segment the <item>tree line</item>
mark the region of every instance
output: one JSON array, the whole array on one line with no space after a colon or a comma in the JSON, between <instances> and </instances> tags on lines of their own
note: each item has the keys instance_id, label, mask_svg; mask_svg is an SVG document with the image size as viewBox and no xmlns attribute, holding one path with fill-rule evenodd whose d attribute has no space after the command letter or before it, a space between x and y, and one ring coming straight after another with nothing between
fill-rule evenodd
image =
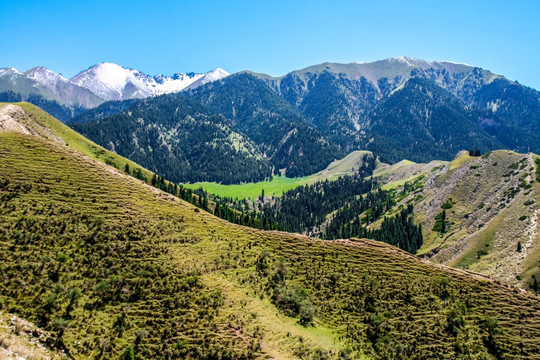
<instances>
[{"instance_id":1,"label":"tree line","mask_svg":"<svg viewBox=\"0 0 540 360\"><path fill-rule=\"evenodd\" d=\"M305 185L285 192L281 197L268 199L262 194L256 201L232 199L209 194L201 188L193 190L167 180L162 176L154 174L150 181L145 178L140 169L131 170L127 164L124 169L126 173L149 183L153 186L180 198L229 222L258 229L305 233L327 239L358 237L373 239L391 244L414 254L423 243L421 227L414 224L412 204L393 217L386 216L396 203L389 192L380 189L376 181L370 178L376 165L376 158L366 153L359 168L353 175L343 176L333 181L320 181L310 185ZM384 217L379 228L373 229L368 226Z\"/></svg>"}]
</instances>

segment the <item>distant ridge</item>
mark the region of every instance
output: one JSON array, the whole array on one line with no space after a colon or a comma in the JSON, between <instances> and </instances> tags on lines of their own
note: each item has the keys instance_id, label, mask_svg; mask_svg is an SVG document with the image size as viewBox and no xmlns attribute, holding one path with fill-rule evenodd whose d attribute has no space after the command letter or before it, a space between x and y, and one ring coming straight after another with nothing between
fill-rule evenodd
<instances>
[{"instance_id":1,"label":"distant ridge","mask_svg":"<svg viewBox=\"0 0 540 360\"><path fill-rule=\"evenodd\" d=\"M192 73L177 73L172 76L167 76L159 75L153 76L147 75L137 70L129 69L113 63L107 62L103 62L81 72L72 78L71 82L86 88L104 100L123 100L135 98L145 98L151 96L182 91L186 88L196 83L200 86L206 83L218 80L229 75L225 70L218 68L207 73L198 74Z\"/></svg>"},{"instance_id":2,"label":"distant ridge","mask_svg":"<svg viewBox=\"0 0 540 360\"><path fill-rule=\"evenodd\" d=\"M325 71L334 74L342 74L351 79L357 80L361 78L365 78L378 87L379 80L383 78L402 78L402 82L414 75L413 69L424 70L432 69L434 70L445 71L451 74L472 72L475 69L481 70L482 74L486 77L488 83L503 76L494 74L489 71L468 64L444 60L440 61L423 60L405 56L399 56L371 62L363 62L359 61L347 63L342 63L326 62L301 69L292 71L282 76L275 77L265 74L252 72L248 70L244 71L253 75L267 80L280 81L291 75L304 76L311 74L320 73Z\"/></svg>"},{"instance_id":3,"label":"distant ridge","mask_svg":"<svg viewBox=\"0 0 540 360\"><path fill-rule=\"evenodd\" d=\"M181 91L189 87L191 89L227 77L229 73L220 68L202 74L190 73L176 73L171 76L158 75L152 76L145 74L138 70L128 68L109 62L105 62L92 66L69 79L43 66L37 66L22 73L14 68L0 68L0 92L12 92L21 96L21 100L27 100L32 95L37 95L48 101L54 101L63 106L91 109L106 101L117 100L139 99L159 95Z\"/></svg>"}]
</instances>

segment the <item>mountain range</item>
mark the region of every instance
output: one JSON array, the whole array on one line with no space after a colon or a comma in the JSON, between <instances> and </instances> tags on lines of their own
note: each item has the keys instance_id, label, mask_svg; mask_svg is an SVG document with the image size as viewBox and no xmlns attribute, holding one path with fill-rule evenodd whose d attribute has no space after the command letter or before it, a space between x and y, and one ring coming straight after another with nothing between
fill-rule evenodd
<instances>
[{"instance_id":1,"label":"mountain range","mask_svg":"<svg viewBox=\"0 0 540 360\"><path fill-rule=\"evenodd\" d=\"M421 153L434 151L437 147L450 152L441 157L449 160L459 148L450 148L448 144L438 144L441 135L453 135L441 132L446 124L465 123L460 119L467 118L465 127L453 126L454 137L464 138L468 146L481 148L486 151L500 146L520 151L539 151L540 143L539 133L540 119L535 110L540 104L540 97L538 92L483 69L465 64L446 62L427 61L404 57L399 57L368 63L357 63L343 64L327 63L292 72L282 77L275 78L260 74L253 74L268 83L278 94L303 113L307 121L344 149L360 148L373 150L389 161L398 161L404 158L421 161L428 160ZM394 123L407 133L409 141L404 144L398 142L398 146L405 145L405 149L398 156L390 153L392 144L381 144L380 137L387 138ZM429 142L428 146L415 143L422 138ZM422 132L421 136L412 136L410 129ZM487 136L492 137L491 143L481 139ZM392 131L392 135L400 135L396 131Z\"/></svg>"},{"instance_id":2,"label":"mountain range","mask_svg":"<svg viewBox=\"0 0 540 360\"><path fill-rule=\"evenodd\" d=\"M428 61L404 57L397 57L369 63L325 63L294 71L279 77L245 71L231 75L220 69L204 74L176 74L171 77L146 75L141 72L109 63L95 65L68 80L44 68L34 68L23 74L13 69L1 69L0 76L0 100L9 101L27 100L43 108L88 136L98 143L131 158L136 158L154 171L169 176L172 181L214 181L226 183L261 180L272 174L285 173L290 177L305 176L324 169L330 162L355 150L373 151L383 162L394 163L406 158L413 161L450 160L462 149L478 149L482 152L499 149L509 149L521 152L540 152L540 93L487 70L469 65L445 61ZM179 102L178 97L187 98L204 107L203 111L218 122L207 128L220 127L225 120L230 131L238 135L232 141L228 132L215 132L204 140L204 147L213 147L213 142L235 144L237 150L224 152L222 157L232 164L232 157L247 153L252 160L237 162L243 165L228 172L186 171L185 165L193 163L189 152L175 153L169 144L190 135L175 125L189 118L197 118L201 108L190 106L196 113L178 112L178 117L159 109L170 107ZM158 126L157 118L170 117L166 124L160 124L159 136L152 138L145 147L139 146L135 133L147 132L139 127ZM114 130L119 121L133 121L127 128L132 129L130 133ZM218 158L211 152L202 152L202 163L211 164ZM142 122L132 116L131 106L138 109ZM145 156L150 148L153 152L155 161Z\"/></svg>"},{"instance_id":3,"label":"mountain range","mask_svg":"<svg viewBox=\"0 0 540 360\"><path fill-rule=\"evenodd\" d=\"M204 74L186 73L177 73L170 77L161 75L151 76L145 74L137 70L128 69L112 63L104 62L81 72L72 78L70 82L88 89L105 101L144 98L169 93L179 92L187 88L194 88L210 82L218 80L229 75L227 72L220 68L214 70Z\"/></svg>"},{"instance_id":4,"label":"mountain range","mask_svg":"<svg viewBox=\"0 0 540 360\"><path fill-rule=\"evenodd\" d=\"M49 111L62 120L66 121L74 116L99 105L106 101L115 100L141 99L151 96L182 91L187 88L194 88L230 75L225 71L219 68L204 74L186 73L177 73L172 76L166 76L162 75L150 76L139 71L127 68L108 62L103 62L80 72L72 78L68 79L42 66L32 68L23 73L13 68L0 69L0 100L13 101L13 96L19 95L20 100L26 100L41 106L48 101L56 102L55 106L49 105Z\"/></svg>"},{"instance_id":5,"label":"mountain range","mask_svg":"<svg viewBox=\"0 0 540 360\"><path fill-rule=\"evenodd\" d=\"M14 103L0 105L0 321L0 355L38 343L69 358L175 359L410 359L414 358L537 359L540 353L539 255L540 157L529 151L540 152L540 93L482 69L463 64L426 61L402 57L372 63L322 64L277 77L245 71L227 76L220 71L203 75L150 76L109 63L98 64L69 80L40 66L23 73L8 68L0 71L2 98ZM181 184L204 180L237 189L252 187L256 194L245 198L208 193L198 184ZM296 184L279 193L265 193L265 184ZM29 100L63 117L64 124L36 106L20 100Z\"/></svg>"},{"instance_id":6,"label":"mountain range","mask_svg":"<svg viewBox=\"0 0 540 360\"><path fill-rule=\"evenodd\" d=\"M217 81L159 98L148 98L144 104L178 102L178 96L188 98L207 108L208 112L221 115L228 119L235 131L251 141L262 156L260 161L268 163L275 173L285 173L290 177L309 175L323 169L335 159L355 150L371 150L384 162L395 163L405 158L417 162L428 162L432 160L452 160L456 153L464 149L478 149L482 152L498 149L509 149L521 152L540 152L540 93L482 69L468 65L448 62L432 62L402 57L367 63L337 64L327 63L292 72L280 78L249 72L237 73ZM133 104L119 101L106 103L70 120L70 125L104 146L115 149L127 157L135 156L141 149L122 150L135 146L133 137L113 135L114 131L104 130L117 114L130 114ZM170 174L174 171L169 163L144 163L158 173ZM220 178L223 183L250 181L254 179L251 175L242 180L242 173L253 173L253 169L244 169L239 176ZM173 181L211 180L216 182L215 177L193 173L194 177L184 178L172 177ZM149 117L159 117L160 112L157 108ZM151 144L152 148L159 148L162 142ZM267 172L261 172L260 179L267 177Z\"/></svg>"}]
</instances>

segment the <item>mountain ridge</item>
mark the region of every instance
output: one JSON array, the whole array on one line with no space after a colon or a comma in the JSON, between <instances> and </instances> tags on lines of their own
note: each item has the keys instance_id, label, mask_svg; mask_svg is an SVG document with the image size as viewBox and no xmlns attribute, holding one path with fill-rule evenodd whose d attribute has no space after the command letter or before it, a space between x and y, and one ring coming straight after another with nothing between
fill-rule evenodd
<instances>
[{"instance_id":1,"label":"mountain ridge","mask_svg":"<svg viewBox=\"0 0 540 360\"><path fill-rule=\"evenodd\" d=\"M212 81L218 80L230 74L219 68L215 69L207 73L198 74L192 73L177 73L172 76L164 76L160 74L153 76L147 75L137 70L126 68L116 64L107 62L103 62L92 66L87 69L82 71L70 79L71 82L83 86L96 94L106 101L113 100L122 100L136 98L144 98L168 93L179 92L190 86L196 87Z\"/></svg>"},{"instance_id":2,"label":"mountain ridge","mask_svg":"<svg viewBox=\"0 0 540 360\"><path fill-rule=\"evenodd\" d=\"M262 73L253 72L249 70L242 71L264 79L268 81L281 81L290 75L295 75L301 77L307 74L320 73L324 71L336 74L345 74L354 80L358 80L363 77L370 81L373 85L378 86L379 80L386 77L390 79L400 77L404 80L411 76L412 70L417 69L425 70L430 69L445 71L449 73L456 73L471 72L475 69L479 69L487 77L489 82L502 76L469 64L455 62L443 60L424 60L404 56L400 56L369 62L352 62L348 63L326 62L305 67L301 69L291 71L281 76L272 76Z\"/></svg>"},{"instance_id":3,"label":"mountain ridge","mask_svg":"<svg viewBox=\"0 0 540 360\"><path fill-rule=\"evenodd\" d=\"M259 78L269 84L278 94L301 112L310 124L347 152L357 149L365 149L370 143L379 141L376 136L371 136L372 122L369 113L382 101L395 91L402 88L410 79L421 78L429 81L453 95L467 107L478 111L470 125L486 130L506 147L522 152L527 151L529 145L531 151L540 152L540 139L537 134L540 127L540 120L533 109L540 107L540 93L533 89L527 88L502 76L474 66L446 61L428 61L404 57L400 57L365 63L324 63L293 71L278 78L251 72L251 75ZM396 119L386 116L385 121L392 123ZM470 110L464 109L461 115L469 116ZM526 114L519 109L528 109ZM492 148L482 148L483 152ZM408 110L410 104L404 104Z\"/></svg>"},{"instance_id":4,"label":"mountain ridge","mask_svg":"<svg viewBox=\"0 0 540 360\"><path fill-rule=\"evenodd\" d=\"M14 68L6 68L0 69L0 94L0 100L13 101L13 96L4 94L10 91L18 95L20 101L29 100L37 105L43 105L43 100L33 98L42 96L44 100L57 102L59 106L68 106L72 111L72 115L68 117L62 116L60 111L56 110L55 115L65 121L81 113L80 109L92 109L106 101L115 100L137 99L169 93L179 92L187 88L195 88L230 75L224 69L217 68L207 73L198 74L192 73L177 73L171 76L157 75L153 76L109 62L105 62L91 66L69 79L43 66L37 66L22 73ZM54 112L56 107L50 106L48 110Z\"/></svg>"},{"instance_id":5,"label":"mountain ridge","mask_svg":"<svg viewBox=\"0 0 540 360\"><path fill-rule=\"evenodd\" d=\"M89 90L73 83L61 75L54 72L42 66L38 66L25 71L23 74L36 82L50 91L65 104L72 106L78 106L86 108L92 108L104 103L102 99L95 95Z\"/></svg>"}]
</instances>

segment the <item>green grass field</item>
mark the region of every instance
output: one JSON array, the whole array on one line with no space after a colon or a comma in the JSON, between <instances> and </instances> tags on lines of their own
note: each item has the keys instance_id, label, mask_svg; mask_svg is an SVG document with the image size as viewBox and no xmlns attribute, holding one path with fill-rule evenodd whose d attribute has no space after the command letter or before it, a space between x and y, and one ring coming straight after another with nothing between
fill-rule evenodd
<instances>
[{"instance_id":1,"label":"green grass field","mask_svg":"<svg viewBox=\"0 0 540 360\"><path fill-rule=\"evenodd\" d=\"M226 185L210 182L200 182L192 184L182 184L187 188L195 189L202 188L209 193L218 195L222 197L227 197L241 199L257 198L264 191L265 196L280 196L284 192L295 188L301 185L307 184L309 177L303 178L289 178L281 176L274 176L272 180L253 183Z\"/></svg>"},{"instance_id":2,"label":"green grass field","mask_svg":"<svg viewBox=\"0 0 540 360\"><path fill-rule=\"evenodd\" d=\"M279 196L285 192L302 185L312 184L318 181L330 180L334 180L344 175L351 174L353 169L357 169L362 159L363 155L370 152L365 151L354 151L342 159L334 161L325 169L315 174L309 176L296 178L289 178L281 176L274 176L271 181L263 181L255 183L250 183L234 185L226 185L210 182L200 182L192 184L182 184L188 188L195 189L202 188L209 193L225 197L241 199L252 199L260 196L264 189L265 196Z\"/></svg>"}]
</instances>

